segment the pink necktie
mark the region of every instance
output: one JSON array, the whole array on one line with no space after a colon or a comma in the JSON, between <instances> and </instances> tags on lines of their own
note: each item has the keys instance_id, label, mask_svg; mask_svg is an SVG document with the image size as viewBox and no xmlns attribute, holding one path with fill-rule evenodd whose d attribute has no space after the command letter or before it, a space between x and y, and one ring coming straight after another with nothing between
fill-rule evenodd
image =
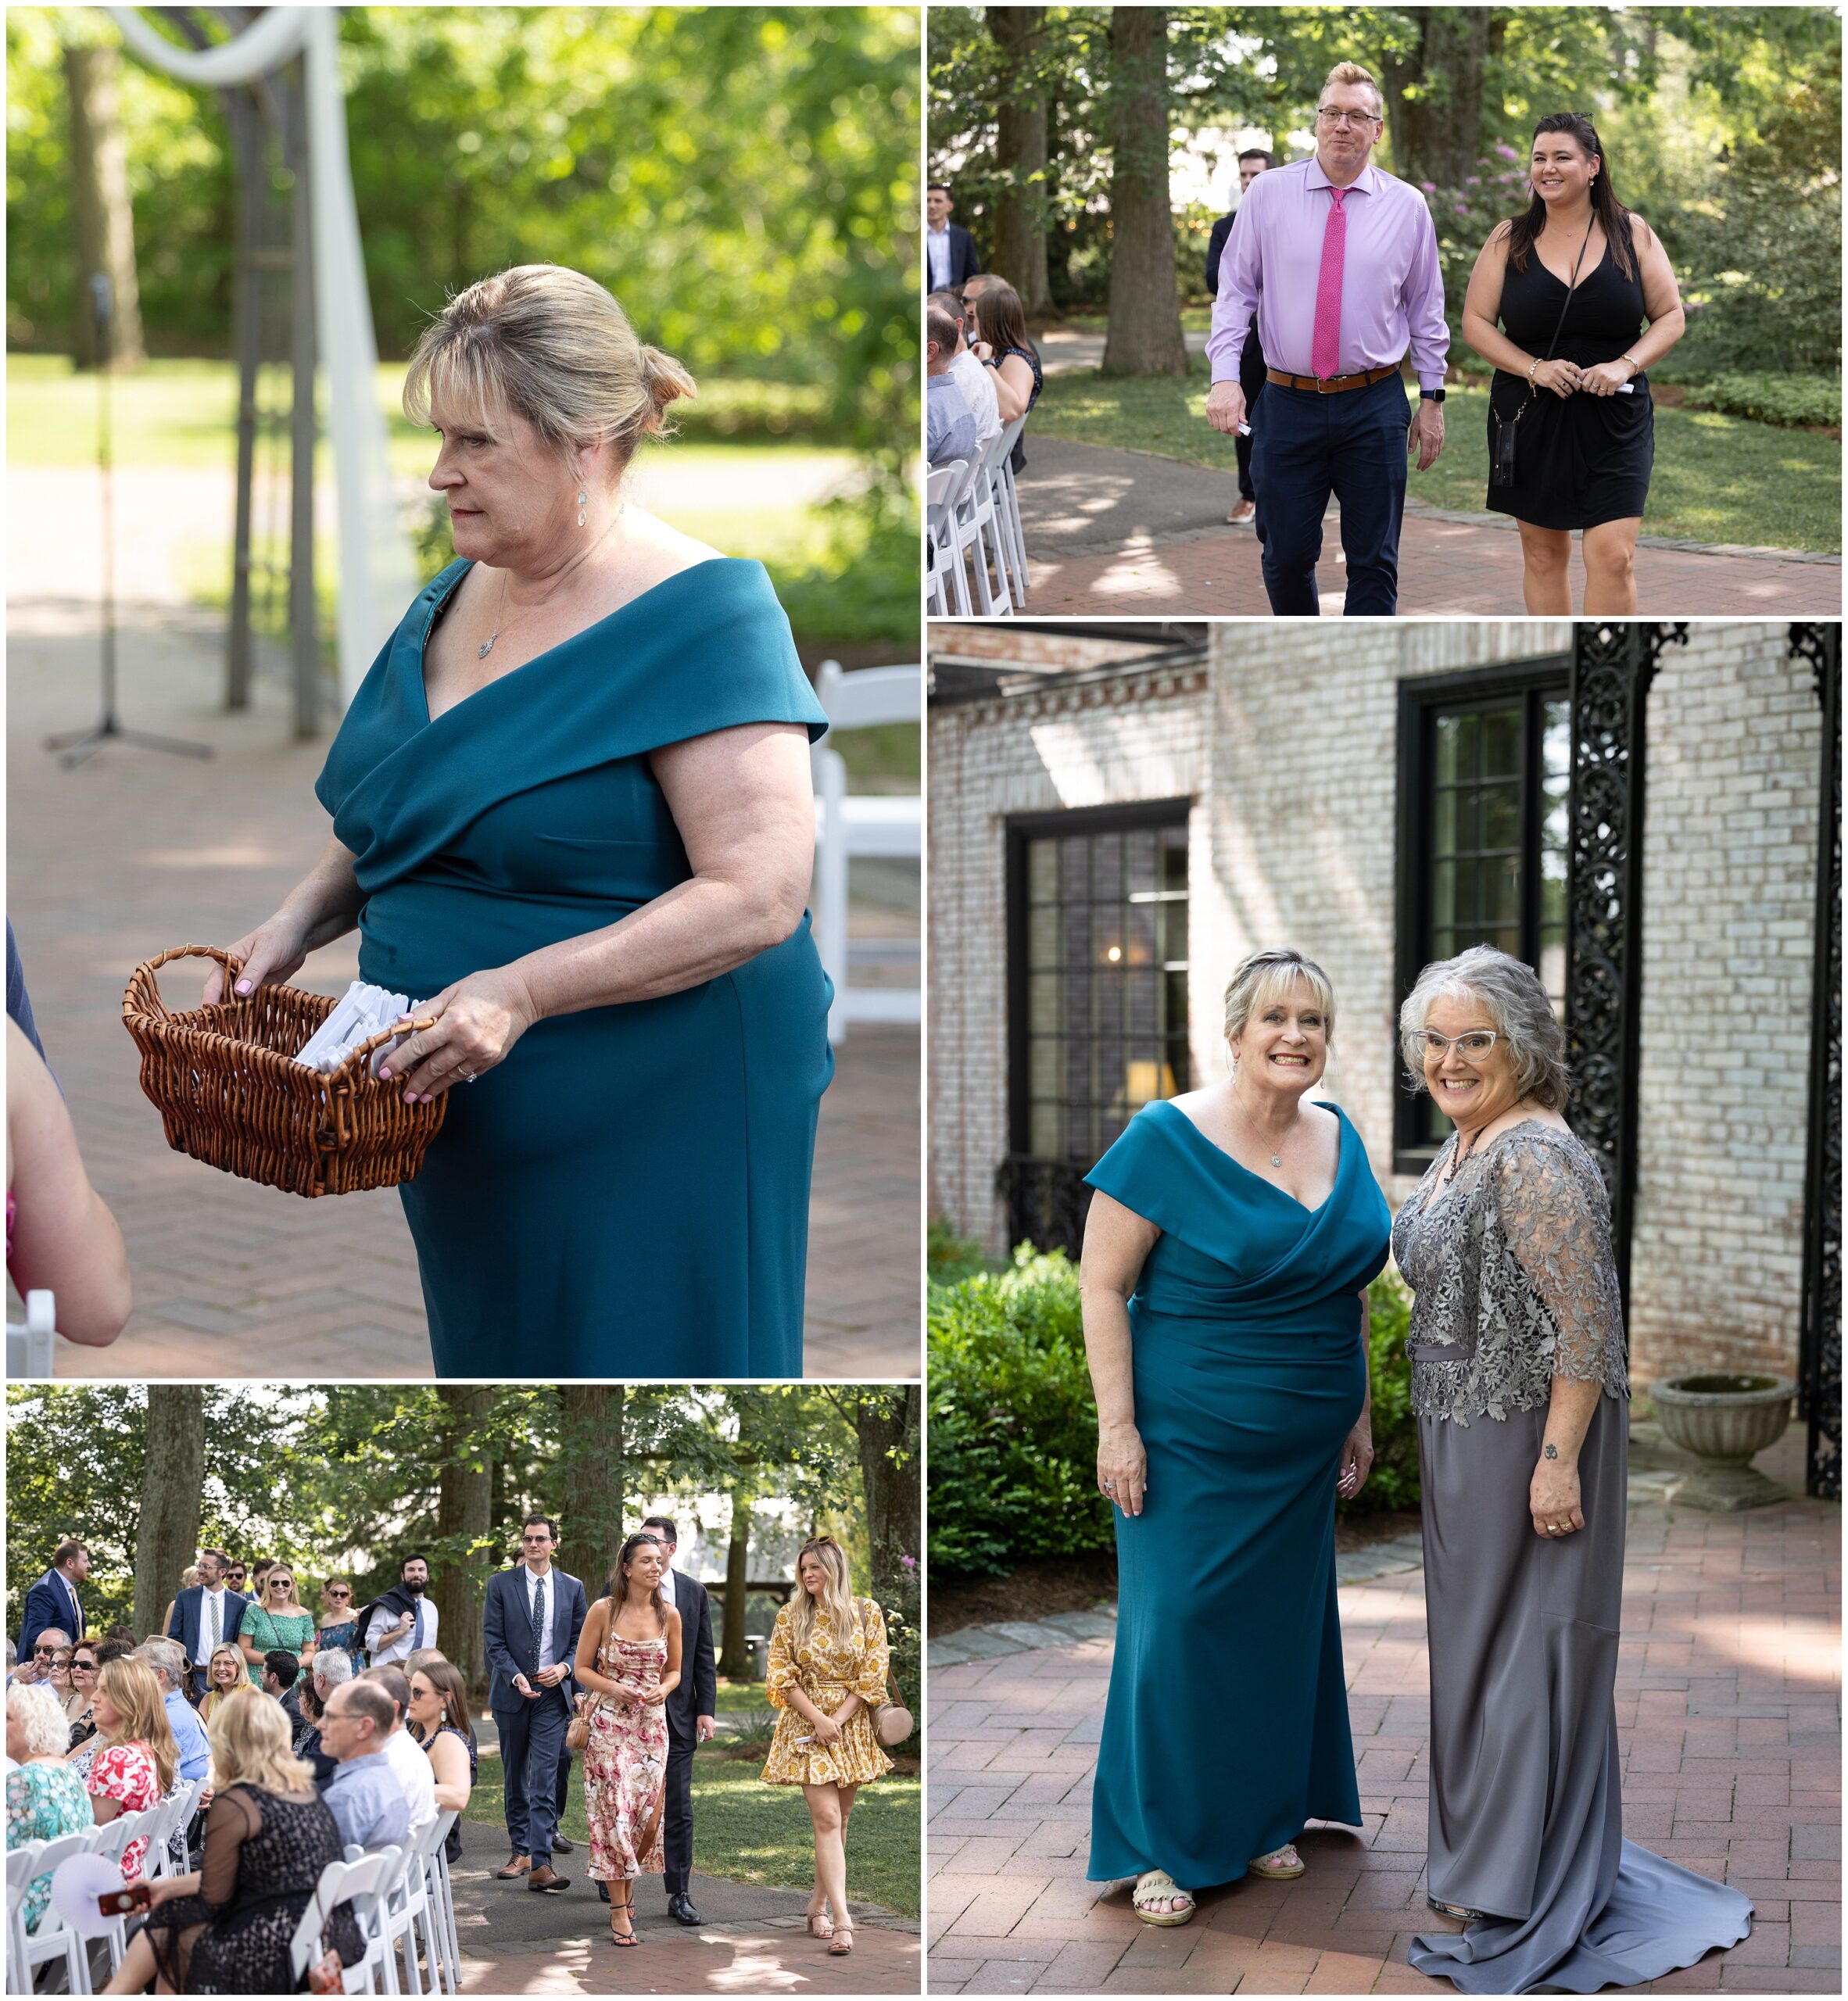
<instances>
[{"instance_id":1,"label":"pink necktie","mask_svg":"<svg viewBox=\"0 0 1848 2001\"><path fill-rule=\"evenodd\" d=\"M1345 188L1330 188L1332 204L1326 226L1318 281L1312 346L1312 371L1324 381L1338 374L1342 279L1345 242Z\"/></svg>"}]
</instances>

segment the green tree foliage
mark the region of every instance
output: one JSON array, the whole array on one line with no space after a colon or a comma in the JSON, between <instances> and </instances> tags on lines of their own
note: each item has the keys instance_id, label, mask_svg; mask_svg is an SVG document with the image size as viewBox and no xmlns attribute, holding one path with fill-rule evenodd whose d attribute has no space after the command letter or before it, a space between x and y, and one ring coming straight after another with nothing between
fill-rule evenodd
<instances>
[{"instance_id":1,"label":"green tree foliage","mask_svg":"<svg viewBox=\"0 0 1848 2001\"><path fill-rule=\"evenodd\" d=\"M555 1385L496 1387L468 1438L446 1444L445 1408L434 1385L347 1385L315 1391L230 1385L207 1389L202 1537L252 1560L275 1555L297 1566L306 1604L330 1570L352 1572L364 1598L396 1579L401 1552L414 1547L427 1553L435 1575L460 1570L481 1584L516 1553L519 1521L530 1508L559 1517L569 1541L573 1494L585 1490L590 1461L617 1448L614 1441L570 1434ZM867 1562L857 1438L851 1419L820 1390L792 1385L707 1390L647 1385L626 1392L621 1450L630 1526L646 1500L662 1494L697 1498L751 1480L843 1533L864 1581ZM7 1619L16 1627L26 1591L66 1535L86 1540L94 1552L89 1591L102 1624L131 1618L147 1406L143 1386L17 1385L8 1391ZM487 1538L440 1534L438 1506L446 1449L493 1466L492 1524ZM585 1575L593 1593L603 1578Z\"/></svg>"}]
</instances>

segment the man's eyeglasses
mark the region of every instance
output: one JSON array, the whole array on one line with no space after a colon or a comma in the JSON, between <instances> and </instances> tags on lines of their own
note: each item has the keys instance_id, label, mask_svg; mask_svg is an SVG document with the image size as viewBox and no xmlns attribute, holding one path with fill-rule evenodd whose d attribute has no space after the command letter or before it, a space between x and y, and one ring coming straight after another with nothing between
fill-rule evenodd
<instances>
[{"instance_id":1,"label":"man's eyeglasses","mask_svg":"<svg viewBox=\"0 0 1848 2001\"><path fill-rule=\"evenodd\" d=\"M1425 1058L1441 1057L1452 1047L1466 1063L1477 1064L1486 1059L1499 1040L1495 1032L1484 1031L1467 1032L1453 1039L1427 1029L1417 1032L1411 1039Z\"/></svg>"},{"instance_id":2,"label":"man's eyeglasses","mask_svg":"<svg viewBox=\"0 0 1848 2001\"><path fill-rule=\"evenodd\" d=\"M1360 128L1381 122L1377 114L1348 111L1320 107L1316 115L1319 122L1330 127L1351 127Z\"/></svg>"},{"instance_id":3,"label":"man's eyeglasses","mask_svg":"<svg viewBox=\"0 0 1848 2001\"><path fill-rule=\"evenodd\" d=\"M540 1533L539 1534L523 1535L521 1539L523 1545L548 1543L552 1540L549 1534Z\"/></svg>"},{"instance_id":4,"label":"man's eyeglasses","mask_svg":"<svg viewBox=\"0 0 1848 2001\"><path fill-rule=\"evenodd\" d=\"M52 1659L56 1658L57 1649L52 1647L45 1646L35 1646L33 1651L35 1659Z\"/></svg>"}]
</instances>

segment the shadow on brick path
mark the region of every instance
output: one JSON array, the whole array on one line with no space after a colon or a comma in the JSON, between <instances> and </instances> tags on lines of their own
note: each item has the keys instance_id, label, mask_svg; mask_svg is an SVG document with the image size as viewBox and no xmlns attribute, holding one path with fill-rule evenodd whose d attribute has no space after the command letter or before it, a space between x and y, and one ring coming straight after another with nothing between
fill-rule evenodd
<instances>
[{"instance_id":1,"label":"shadow on brick path","mask_svg":"<svg viewBox=\"0 0 1848 2001\"><path fill-rule=\"evenodd\" d=\"M1028 468L1018 488L1030 561L1030 610L1037 616L1270 616L1252 527L1225 525L1224 517L1237 496L1230 474L1151 454L1028 436ZM1841 558L1798 552L1718 548L1644 537L1636 563L1639 616L1839 617L1843 605ZM1419 503L1414 472L1399 549L1400 615L1524 617L1519 542L1512 521L1501 517L1437 510ZM1336 510L1330 507L1319 573L1324 614L1340 612L1345 580ZM1575 537L1571 576L1574 604L1582 603L1584 576Z\"/></svg>"},{"instance_id":2,"label":"shadow on brick path","mask_svg":"<svg viewBox=\"0 0 1848 2001\"><path fill-rule=\"evenodd\" d=\"M1429 1716L1422 1570L1398 1567L1340 1588L1341 1610L1364 1830L1313 1824L1299 1843L1308 1873L1293 1884L1252 1879L1201 1893L1197 1917L1180 1928L1144 1928L1130 1907L1130 1885L1085 1882L1092 1775L1111 1663L1108 1620L1059 1645L997 1652L930 1670L929 1985L933 1992L1452 1993L1450 1984L1415 1974L1406 1959L1411 1936L1448 1928L1424 1903ZM1643 1479L1632 1486L1617 1695L1627 1835L1752 1897L1757 1914L1749 1938L1652 1984L1649 1992L1840 1992L1839 1506L1799 1499L1745 1515L1710 1516L1664 1506ZM1800 1477L1801 1457L1786 1450L1773 1477Z\"/></svg>"},{"instance_id":3,"label":"shadow on brick path","mask_svg":"<svg viewBox=\"0 0 1848 2001\"><path fill-rule=\"evenodd\" d=\"M119 1018L123 989L135 964L177 943L230 940L274 907L324 844L327 823L311 790L327 741L294 742L281 689L260 682L254 707L235 716L222 710L222 630L213 618L166 601L124 606L120 711L125 723L212 744L217 755L203 764L116 745L69 772L41 749L45 732L81 725L95 712L98 650L94 605L84 595L21 598L31 581L14 572L9 613L9 900L42 1036L70 1104L89 1173L127 1236L137 1303L127 1332L109 1350L59 1347L59 1374L120 1376L417 1377L431 1370L415 1256L396 1194L389 1190L308 1203L217 1172L169 1151L137 1079L137 1054ZM845 1046L822 1114L811 1216L806 1365L808 1374L862 1380L914 1375L919 1368L919 1037L913 1029L858 1029ZM350 937L316 955L300 978L322 991L338 992L356 973L356 940ZM170 992L184 1000L198 993L174 970Z\"/></svg>"}]
</instances>

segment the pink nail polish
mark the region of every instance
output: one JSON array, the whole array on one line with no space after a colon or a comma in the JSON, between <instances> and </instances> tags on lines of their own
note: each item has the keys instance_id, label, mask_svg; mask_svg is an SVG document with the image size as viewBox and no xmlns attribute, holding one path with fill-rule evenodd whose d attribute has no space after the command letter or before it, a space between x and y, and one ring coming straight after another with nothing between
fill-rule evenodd
<instances>
[{"instance_id":1,"label":"pink nail polish","mask_svg":"<svg viewBox=\"0 0 1848 2001\"><path fill-rule=\"evenodd\" d=\"M381 1079L389 1080L392 1076L392 1073L389 1067L381 1067L378 1073Z\"/></svg>"}]
</instances>

